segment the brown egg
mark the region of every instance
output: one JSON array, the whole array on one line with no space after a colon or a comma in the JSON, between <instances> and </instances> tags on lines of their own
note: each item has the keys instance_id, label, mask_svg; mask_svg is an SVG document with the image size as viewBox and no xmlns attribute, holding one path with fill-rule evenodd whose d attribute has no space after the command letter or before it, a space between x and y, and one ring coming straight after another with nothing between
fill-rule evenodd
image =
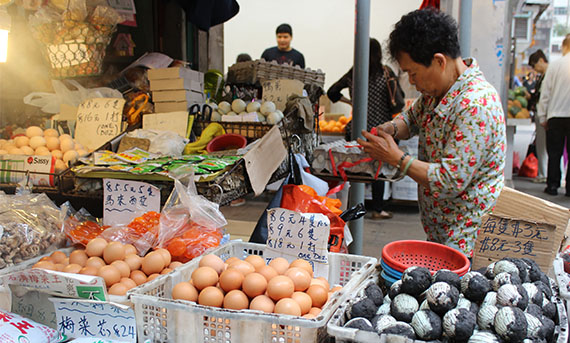
<instances>
[{"instance_id":1,"label":"brown egg","mask_svg":"<svg viewBox=\"0 0 570 343\"><path fill-rule=\"evenodd\" d=\"M63 270L63 272L70 273L75 273L73 274L79 273L82 268L83 267L77 264L70 264L66 266L65 266Z\"/></svg>"},{"instance_id":2,"label":"brown egg","mask_svg":"<svg viewBox=\"0 0 570 343\"><path fill-rule=\"evenodd\" d=\"M98 269L106 265L102 258L95 256L93 256L88 259L85 264L85 267L90 266Z\"/></svg>"},{"instance_id":3,"label":"brown egg","mask_svg":"<svg viewBox=\"0 0 570 343\"><path fill-rule=\"evenodd\" d=\"M151 252L145 256L142 261L142 270L145 274L150 275L154 273L160 273L164 268L164 258L160 253L156 252Z\"/></svg>"},{"instance_id":4,"label":"brown egg","mask_svg":"<svg viewBox=\"0 0 570 343\"><path fill-rule=\"evenodd\" d=\"M34 264L32 268L36 268L49 270L54 271L56 270L55 264L53 262L45 260L46 261L40 261L35 264Z\"/></svg>"},{"instance_id":5,"label":"brown egg","mask_svg":"<svg viewBox=\"0 0 570 343\"><path fill-rule=\"evenodd\" d=\"M92 240L86 245L85 253L90 257L95 256L99 257L103 256L103 252L106 246L107 246L107 242L105 239L101 238L96 238Z\"/></svg>"},{"instance_id":6,"label":"brown egg","mask_svg":"<svg viewBox=\"0 0 570 343\"><path fill-rule=\"evenodd\" d=\"M224 270L224 262L221 258L216 255L212 254L208 254L201 257L199 264L199 267L210 267L215 270L218 274L219 276Z\"/></svg>"},{"instance_id":7,"label":"brown egg","mask_svg":"<svg viewBox=\"0 0 570 343\"><path fill-rule=\"evenodd\" d=\"M120 260L116 260L111 263L111 265L116 267L120 272L121 273L121 277L129 277L131 271L129 265L124 261Z\"/></svg>"},{"instance_id":8,"label":"brown egg","mask_svg":"<svg viewBox=\"0 0 570 343\"><path fill-rule=\"evenodd\" d=\"M142 258L139 256L135 254L128 254L127 256L126 254L124 261L129 267L131 271L140 269L142 264Z\"/></svg>"},{"instance_id":9,"label":"brown egg","mask_svg":"<svg viewBox=\"0 0 570 343\"><path fill-rule=\"evenodd\" d=\"M219 279L220 286L224 291L228 292L232 290L240 289L242 285L244 279L244 275L237 269L228 269L223 271Z\"/></svg>"},{"instance_id":10,"label":"brown egg","mask_svg":"<svg viewBox=\"0 0 570 343\"><path fill-rule=\"evenodd\" d=\"M264 295L260 295L251 300L249 308L252 310L257 310L262 311L268 313L273 313L274 309L274 302L268 296Z\"/></svg>"},{"instance_id":11,"label":"brown egg","mask_svg":"<svg viewBox=\"0 0 570 343\"><path fill-rule=\"evenodd\" d=\"M51 257L47 256L42 257L39 261L48 261L53 263L53 259L52 261Z\"/></svg>"},{"instance_id":12,"label":"brown egg","mask_svg":"<svg viewBox=\"0 0 570 343\"><path fill-rule=\"evenodd\" d=\"M79 274L95 276L99 275L98 274L98 268L96 268L92 266L84 266L79 272Z\"/></svg>"},{"instance_id":13,"label":"brown egg","mask_svg":"<svg viewBox=\"0 0 570 343\"><path fill-rule=\"evenodd\" d=\"M311 314L316 317L319 315L322 310L321 309L316 307L312 307L310 311L309 310L309 314Z\"/></svg>"},{"instance_id":14,"label":"brown egg","mask_svg":"<svg viewBox=\"0 0 570 343\"><path fill-rule=\"evenodd\" d=\"M84 267L87 261L88 257L84 250L75 250L70 254L69 258L69 262L72 264L77 264L83 267Z\"/></svg>"},{"instance_id":15,"label":"brown egg","mask_svg":"<svg viewBox=\"0 0 570 343\"><path fill-rule=\"evenodd\" d=\"M301 314L303 315L309 313L310 310L312 306L312 298L307 294L303 292L294 292L291 298L296 301L299 305L301 310Z\"/></svg>"},{"instance_id":16,"label":"brown egg","mask_svg":"<svg viewBox=\"0 0 570 343\"><path fill-rule=\"evenodd\" d=\"M320 285L324 288L328 290L330 289L330 286L328 282L325 278L321 277L313 279L312 279L310 284L311 286L315 284Z\"/></svg>"},{"instance_id":17,"label":"brown egg","mask_svg":"<svg viewBox=\"0 0 570 343\"><path fill-rule=\"evenodd\" d=\"M70 261L69 263L69 257L67 257L60 263L63 264L65 266L69 265Z\"/></svg>"},{"instance_id":18,"label":"brown egg","mask_svg":"<svg viewBox=\"0 0 570 343\"><path fill-rule=\"evenodd\" d=\"M52 260L55 264L62 263L65 258L67 258L66 254L60 251L54 251L50 256Z\"/></svg>"},{"instance_id":19,"label":"brown egg","mask_svg":"<svg viewBox=\"0 0 570 343\"><path fill-rule=\"evenodd\" d=\"M137 284L131 279L127 277L123 277L122 279L121 277L120 283L126 286L128 290L129 290L137 286Z\"/></svg>"},{"instance_id":20,"label":"brown egg","mask_svg":"<svg viewBox=\"0 0 570 343\"><path fill-rule=\"evenodd\" d=\"M198 303L202 305L207 306L221 307L223 303L224 299L224 294L218 288L213 286L209 286L202 290L199 294L198 299Z\"/></svg>"},{"instance_id":21,"label":"brown egg","mask_svg":"<svg viewBox=\"0 0 570 343\"><path fill-rule=\"evenodd\" d=\"M110 264L115 261L119 260L123 260L125 256L125 250L122 243L120 242L110 242L104 249L103 254L103 258L107 264Z\"/></svg>"},{"instance_id":22,"label":"brown egg","mask_svg":"<svg viewBox=\"0 0 570 343\"><path fill-rule=\"evenodd\" d=\"M228 266L228 269L236 269L240 271L245 276L251 273L255 272L255 268L249 263L248 262L239 260L240 261L235 261Z\"/></svg>"},{"instance_id":23,"label":"brown egg","mask_svg":"<svg viewBox=\"0 0 570 343\"><path fill-rule=\"evenodd\" d=\"M275 301L285 298L291 297L294 292L294 284L292 280L288 277L283 275L280 275L273 278L268 282L267 291L267 295Z\"/></svg>"},{"instance_id":24,"label":"brown egg","mask_svg":"<svg viewBox=\"0 0 570 343\"><path fill-rule=\"evenodd\" d=\"M296 259L290 264L289 268L297 267L306 270L310 275L312 279L313 276L313 269L311 264L307 261L303 259Z\"/></svg>"},{"instance_id":25,"label":"brown egg","mask_svg":"<svg viewBox=\"0 0 570 343\"><path fill-rule=\"evenodd\" d=\"M172 261L168 267L169 268L173 270L183 265L181 262L175 261L173 263Z\"/></svg>"},{"instance_id":26,"label":"brown egg","mask_svg":"<svg viewBox=\"0 0 570 343\"><path fill-rule=\"evenodd\" d=\"M274 277L280 275L275 270L273 267L266 265L261 267L256 271L256 272L264 276L268 282Z\"/></svg>"},{"instance_id":27,"label":"brown egg","mask_svg":"<svg viewBox=\"0 0 570 343\"><path fill-rule=\"evenodd\" d=\"M124 296L128 290L127 286L121 283L115 283L108 289L108 293L112 295Z\"/></svg>"},{"instance_id":28,"label":"brown egg","mask_svg":"<svg viewBox=\"0 0 570 343\"><path fill-rule=\"evenodd\" d=\"M149 275L147 279L147 282L149 282L155 279L161 275L157 273L155 273L150 275Z\"/></svg>"},{"instance_id":29,"label":"brown egg","mask_svg":"<svg viewBox=\"0 0 570 343\"><path fill-rule=\"evenodd\" d=\"M305 269L294 267L289 269L285 272L285 276L288 276L293 282L295 286L295 291L305 291L310 285L312 279L309 273Z\"/></svg>"},{"instance_id":30,"label":"brown egg","mask_svg":"<svg viewBox=\"0 0 570 343\"><path fill-rule=\"evenodd\" d=\"M232 290L225 295L223 302L223 308L239 310L246 309L249 307L249 300L245 293L239 290Z\"/></svg>"},{"instance_id":31,"label":"brown egg","mask_svg":"<svg viewBox=\"0 0 570 343\"><path fill-rule=\"evenodd\" d=\"M308 313L304 315L301 317L308 319L312 319L316 318L316 316L310 313Z\"/></svg>"},{"instance_id":32,"label":"brown egg","mask_svg":"<svg viewBox=\"0 0 570 343\"><path fill-rule=\"evenodd\" d=\"M171 270L173 269L168 268L164 268L161 272L160 274L162 275L167 274L173 271Z\"/></svg>"},{"instance_id":33,"label":"brown egg","mask_svg":"<svg viewBox=\"0 0 570 343\"><path fill-rule=\"evenodd\" d=\"M170 252L166 249L162 248L160 248L154 251L158 252L163 257L164 261L164 266L168 266L171 262L171 256Z\"/></svg>"},{"instance_id":34,"label":"brown egg","mask_svg":"<svg viewBox=\"0 0 570 343\"><path fill-rule=\"evenodd\" d=\"M320 285L315 284L309 287L306 292L312 299L312 307L316 307L321 308L325 304L328 299L328 291Z\"/></svg>"},{"instance_id":35,"label":"brown egg","mask_svg":"<svg viewBox=\"0 0 570 343\"><path fill-rule=\"evenodd\" d=\"M342 289L342 286L337 286L333 287L330 291L331 292L333 292L333 293L338 291Z\"/></svg>"},{"instance_id":36,"label":"brown egg","mask_svg":"<svg viewBox=\"0 0 570 343\"><path fill-rule=\"evenodd\" d=\"M199 267L192 272L191 277L194 286L199 290L203 289L210 286L215 286L218 282L218 274L213 268L209 267Z\"/></svg>"},{"instance_id":37,"label":"brown egg","mask_svg":"<svg viewBox=\"0 0 570 343\"><path fill-rule=\"evenodd\" d=\"M62 272L65 267L65 265L60 263L56 263L55 266L55 270L61 272Z\"/></svg>"},{"instance_id":38,"label":"brown egg","mask_svg":"<svg viewBox=\"0 0 570 343\"><path fill-rule=\"evenodd\" d=\"M280 300L275 304L274 314L275 313L297 316L301 316L301 309L298 303L294 300L290 298L284 298Z\"/></svg>"},{"instance_id":39,"label":"brown egg","mask_svg":"<svg viewBox=\"0 0 570 343\"><path fill-rule=\"evenodd\" d=\"M132 271L129 277L132 280L137 284L137 286L147 282L147 278L146 274L139 270L136 270Z\"/></svg>"},{"instance_id":40,"label":"brown egg","mask_svg":"<svg viewBox=\"0 0 570 343\"><path fill-rule=\"evenodd\" d=\"M97 275L101 277L105 280L106 286L109 287L119 282L121 278L121 273L115 266L109 265L100 268Z\"/></svg>"},{"instance_id":41,"label":"brown egg","mask_svg":"<svg viewBox=\"0 0 570 343\"><path fill-rule=\"evenodd\" d=\"M172 294L172 299L178 299L196 302L198 299L198 292L194 286L188 282L180 282L173 287Z\"/></svg>"},{"instance_id":42,"label":"brown egg","mask_svg":"<svg viewBox=\"0 0 570 343\"><path fill-rule=\"evenodd\" d=\"M255 267L253 268L257 271L261 266L265 266L266 265L265 261L261 256L257 255L248 255L250 256L246 257L244 261L249 263Z\"/></svg>"},{"instance_id":43,"label":"brown egg","mask_svg":"<svg viewBox=\"0 0 570 343\"><path fill-rule=\"evenodd\" d=\"M242 285L243 292L249 297L252 298L256 297L256 296L264 294L267 288L268 283L264 276L258 273L249 273L244 279Z\"/></svg>"},{"instance_id":44,"label":"brown egg","mask_svg":"<svg viewBox=\"0 0 570 343\"><path fill-rule=\"evenodd\" d=\"M289 263L286 259L279 257L276 258L270 261L269 266L273 267L278 274L283 275L289 267Z\"/></svg>"},{"instance_id":45,"label":"brown egg","mask_svg":"<svg viewBox=\"0 0 570 343\"><path fill-rule=\"evenodd\" d=\"M242 261L239 258L235 257L231 257L229 258L224 262L228 265L229 265L234 262L237 261Z\"/></svg>"},{"instance_id":46,"label":"brown egg","mask_svg":"<svg viewBox=\"0 0 570 343\"><path fill-rule=\"evenodd\" d=\"M125 250L125 256L129 255L130 254L138 254L138 252L136 248L131 244L126 244L123 246Z\"/></svg>"}]
</instances>

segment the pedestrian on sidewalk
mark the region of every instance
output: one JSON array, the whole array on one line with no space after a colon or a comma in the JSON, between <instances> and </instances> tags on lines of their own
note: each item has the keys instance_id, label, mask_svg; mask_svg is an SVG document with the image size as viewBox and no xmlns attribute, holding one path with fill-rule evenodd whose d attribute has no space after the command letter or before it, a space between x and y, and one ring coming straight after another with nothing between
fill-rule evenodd
<instances>
[{"instance_id":1,"label":"pedestrian on sidewalk","mask_svg":"<svg viewBox=\"0 0 570 343\"><path fill-rule=\"evenodd\" d=\"M532 181L536 183L545 183L546 179L548 162L548 157L546 145L546 132L545 127L539 124L537 113L537 105L540 98L540 91L548 65L548 60L544 53L541 49L539 49L529 56L529 66L533 68L534 71L538 73L538 78L534 86L534 90L530 93L530 97L527 108L535 114L533 118L535 125L535 138L536 154L538 161L538 176Z\"/></svg>"}]
</instances>

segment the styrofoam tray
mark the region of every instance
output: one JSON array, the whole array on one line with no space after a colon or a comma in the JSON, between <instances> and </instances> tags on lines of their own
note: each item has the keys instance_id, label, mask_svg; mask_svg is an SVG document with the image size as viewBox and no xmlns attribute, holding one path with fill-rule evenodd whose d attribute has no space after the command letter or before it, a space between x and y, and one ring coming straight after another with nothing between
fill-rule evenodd
<instances>
[{"instance_id":1,"label":"styrofoam tray","mask_svg":"<svg viewBox=\"0 0 570 343\"><path fill-rule=\"evenodd\" d=\"M135 315L137 323L137 337L142 341L149 340L156 343L174 343L191 341L204 342L222 342L226 343L239 342L321 342L327 338L326 324L340 303L353 293L354 289L373 272L377 262L375 258L355 255L337 254L329 254L329 283L342 285L343 289L335 293L316 319L309 319L277 314L269 314L250 310L240 311L217 308L199 305L193 302L171 299L171 289L179 282L189 280L193 270L197 268L200 258L197 258L184 266L179 267L165 278L154 280L130 292L132 301L135 307ZM250 255L264 255L265 245L233 241L210 252L225 260L230 257L244 258Z\"/></svg>"}]
</instances>

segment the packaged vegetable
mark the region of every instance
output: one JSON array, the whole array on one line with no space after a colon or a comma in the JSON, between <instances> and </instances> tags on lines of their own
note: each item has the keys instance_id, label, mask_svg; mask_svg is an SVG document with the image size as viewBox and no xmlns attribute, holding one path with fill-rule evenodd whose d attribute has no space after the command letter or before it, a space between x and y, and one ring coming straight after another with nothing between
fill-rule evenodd
<instances>
[{"instance_id":1,"label":"packaged vegetable","mask_svg":"<svg viewBox=\"0 0 570 343\"><path fill-rule=\"evenodd\" d=\"M58 331L44 325L40 324L16 314L6 311L0 310L0 342L5 343L19 343L23 342L48 343L62 342L66 340Z\"/></svg>"}]
</instances>

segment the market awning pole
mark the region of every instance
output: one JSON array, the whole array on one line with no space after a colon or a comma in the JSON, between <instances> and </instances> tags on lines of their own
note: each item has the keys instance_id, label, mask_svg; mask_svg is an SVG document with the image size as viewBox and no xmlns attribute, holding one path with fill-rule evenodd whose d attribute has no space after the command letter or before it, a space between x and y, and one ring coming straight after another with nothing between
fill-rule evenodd
<instances>
[{"instance_id":1,"label":"market awning pole","mask_svg":"<svg viewBox=\"0 0 570 343\"><path fill-rule=\"evenodd\" d=\"M466 58L471 56L471 38L472 16L472 0L460 0L459 26L459 40L461 53L462 57Z\"/></svg>"},{"instance_id":2,"label":"market awning pole","mask_svg":"<svg viewBox=\"0 0 570 343\"><path fill-rule=\"evenodd\" d=\"M367 115L368 91L369 50L370 0L356 0L355 50L354 57L353 80L353 103L352 138L362 137L361 131L366 129ZM350 253L362 255L363 241L363 218L349 222L350 229L354 240L349 247ZM364 202L364 183L351 183L349 203L349 208Z\"/></svg>"}]
</instances>

